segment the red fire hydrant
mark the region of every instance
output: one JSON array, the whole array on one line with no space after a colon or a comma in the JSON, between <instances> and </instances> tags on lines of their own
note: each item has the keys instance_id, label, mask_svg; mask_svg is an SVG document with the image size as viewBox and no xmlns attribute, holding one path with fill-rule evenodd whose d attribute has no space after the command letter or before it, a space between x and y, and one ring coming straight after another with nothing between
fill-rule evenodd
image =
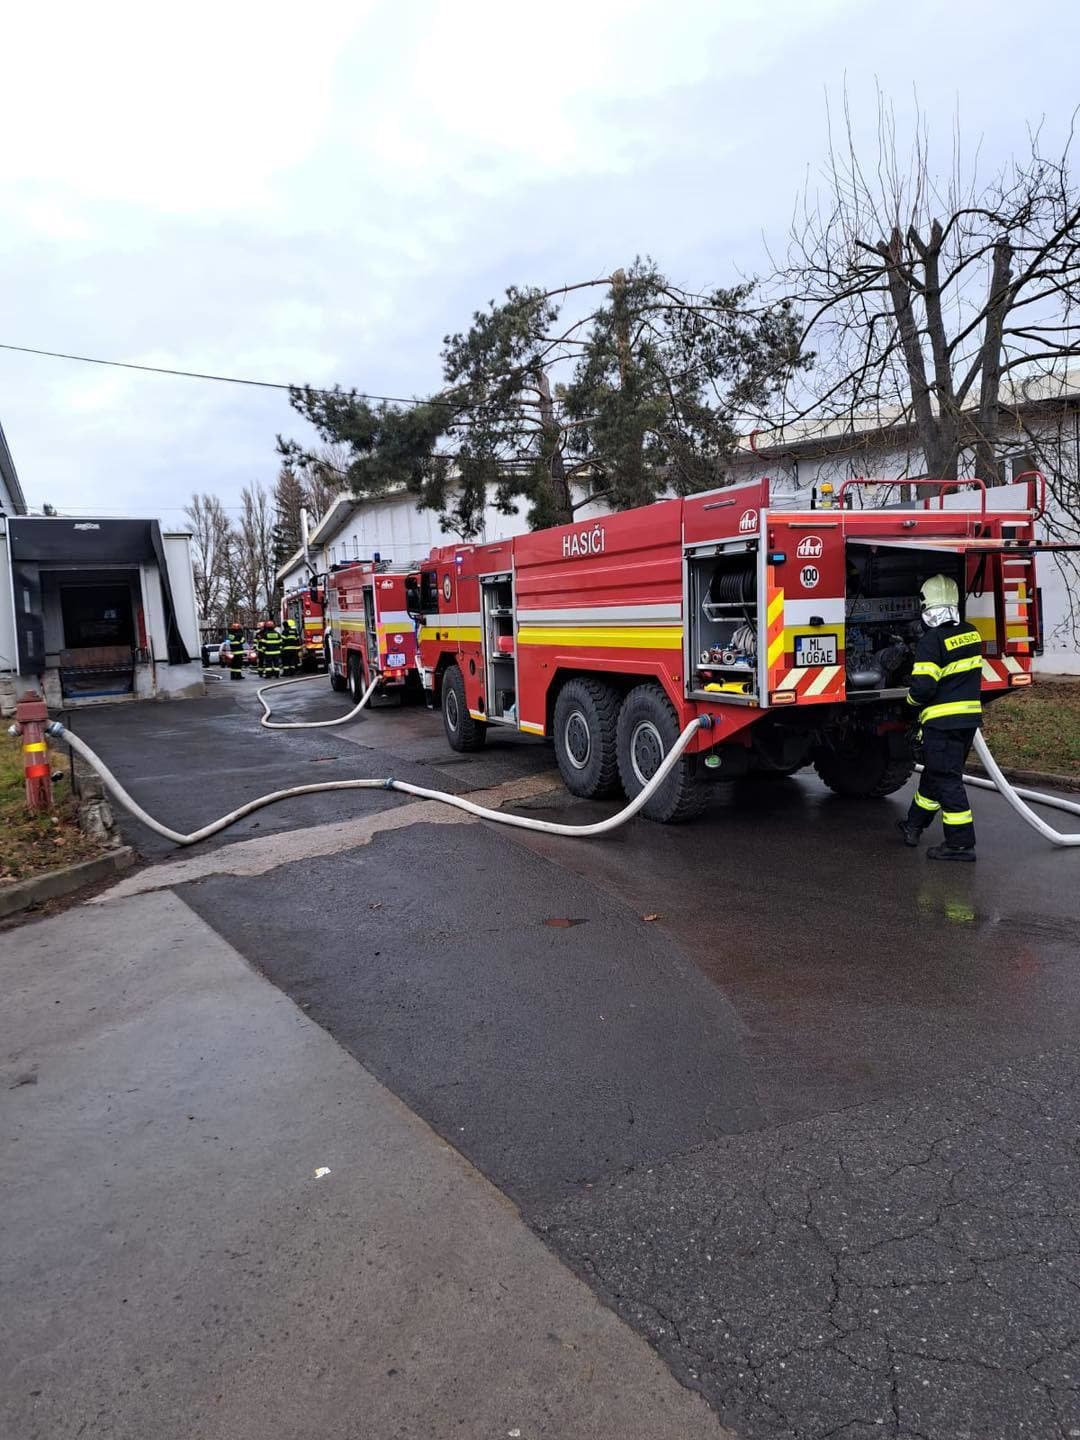
<instances>
[{"instance_id":1,"label":"red fire hydrant","mask_svg":"<svg viewBox=\"0 0 1080 1440\"><path fill-rule=\"evenodd\" d=\"M46 742L44 737L48 714L46 703L38 693L29 690L18 698L16 705L16 725L23 742L24 767L27 807L33 812L47 811L52 806L51 770Z\"/></svg>"}]
</instances>

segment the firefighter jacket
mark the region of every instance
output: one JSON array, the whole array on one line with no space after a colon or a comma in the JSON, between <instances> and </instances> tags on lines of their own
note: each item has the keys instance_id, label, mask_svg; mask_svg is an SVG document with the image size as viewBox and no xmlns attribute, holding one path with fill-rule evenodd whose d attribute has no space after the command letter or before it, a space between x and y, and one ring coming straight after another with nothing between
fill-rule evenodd
<instances>
[{"instance_id":1,"label":"firefighter jacket","mask_svg":"<svg viewBox=\"0 0 1080 1440\"><path fill-rule=\"evenodd\" d=\"M272 626L261 632L262 639L261 654L268 659L275 658L281 654L281 636L277 628Z\"/></svg>"},{"instance_id":2,"label":"firefighter jacket","mask_svg":"<svg viewBox=\"0 0 1080 1440\"><path fill-rule=\"evenodd\" d=\"M927 629L917 644L907 704L918 712L920 726L943 730L972 729L981 724L982 645L979 633L969 624L961 621Z\"/></svg>"}]
</instances>

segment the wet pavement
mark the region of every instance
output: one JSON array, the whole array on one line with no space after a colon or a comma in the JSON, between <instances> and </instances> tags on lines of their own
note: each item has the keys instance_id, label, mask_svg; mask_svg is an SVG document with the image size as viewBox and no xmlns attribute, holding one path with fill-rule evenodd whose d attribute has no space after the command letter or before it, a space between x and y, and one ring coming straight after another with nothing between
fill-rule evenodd
<instances>
[{"instance_id":1,"label":"wet pavement","mask_svg":"<svg viewBox=\"0 0 1080 1440\"><path fill-rule=\"evenodd\" d=\"M991 795L972 796L982 851L977 867L938 867L899 845L891 825L905 799L864 806L835 799L812 777L718 787L707 815L685 828L634 822L603 841L564 840L485 827L416 825L376 835L363 849L285 864L261 876L200 878L177 893L519 1204L534 1229L746 1437L1080 1436L1080 1061L1074 1053L1080 1005L1077 857L1049 848ZM340 731L274 735L255 726L251 699L218 694L190 705L121 707L79 717L78 728L168 823L198 824L256 792L308 779L316 759L339 774L395 774L443 789L470 790L551 768L546 746L506 736L476 757L449 754L438 717L419 709L377 712ZM289 802L253 818L282 829L340 818L393 795L343 795ZM584 821L616 807L582 804L557 791L528 802L529 814ZM313 717L348 705L323 693L289 699L289 708ZM154 775L163 740L170 746L164 775Z\"/></svg>"}]
</instances>

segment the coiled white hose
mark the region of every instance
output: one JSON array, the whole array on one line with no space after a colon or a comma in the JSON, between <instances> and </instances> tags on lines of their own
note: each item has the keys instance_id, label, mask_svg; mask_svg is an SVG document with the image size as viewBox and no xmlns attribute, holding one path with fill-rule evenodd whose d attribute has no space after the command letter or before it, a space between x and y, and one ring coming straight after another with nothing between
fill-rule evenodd
<instances>
[{"instance_id":1,"label":"coiled white hose","mask_svg":"<svg viewBox=\"0 0 1080 1440\"><path fill-rule=\"evenodd\" d=\"M604 820L582 825L573 825L539 820L494 810L474 803L463 797L418 786L391 778L330 781L292 787L259 797L189 834L178 832L156 821L130 795L104 762L86 742L56 720L46 728L52 738L64 741L94 768L113 797L137 819L156 833L180 846L190 846L210 837L260 808L299 795L354 789L387 789L450 805L483 820L537 832L581 838L588 838L608 833L620 827L637 814L662 784L699 728L709 728L711 719L704 717L692 720L684 729L654 775L634 799L614 815Z\"/></svg>"},{"instance_id":2,"label":"coiled white hose","mask_svg":"<svg viewBox=\"0 0 1080 1440\"><path fill-rule=\"evenodd\" d=\"M381 677L377 672L360 700L349 712L336 718L318 721L273 721L269 718L272 712L270 704L263 698L266 691L277 688L326 678L321 675L313 675L272 682L259 688L255 693L264 711L259 723L264 728L277 730L327 728L342 725L353 719L366 706L379 683Z\"/></svg>"}]
</instances>

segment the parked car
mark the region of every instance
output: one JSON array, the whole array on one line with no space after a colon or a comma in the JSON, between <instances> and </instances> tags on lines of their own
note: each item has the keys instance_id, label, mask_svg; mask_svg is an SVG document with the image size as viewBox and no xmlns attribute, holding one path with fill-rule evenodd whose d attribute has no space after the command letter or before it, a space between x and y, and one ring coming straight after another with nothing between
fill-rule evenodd
<instances>
[{"instance_id":1,"label":"parked car","mask_svg":"<svg viewBox=\"0 0 1080 1440\"><path fill-rule=\"evenodd\" d=\"M221 642L206 644L202 645L202 663L204 667L211 667L220 664L220 653L223 647Z\"/></svg>"},{"instance_id":2,"label":"parked car","mask_svg":"<svg viewBox=\"0 0 1080 1440\"><path fill-rule=\"evenodd\" d=\"M217 663L223 667L230 668L232 661L232 653L227 641L219 647ZM244 654L244 665L254 667L257 662L256 651L250 646L246 646Z\"/></svg>"}]
</instances>

